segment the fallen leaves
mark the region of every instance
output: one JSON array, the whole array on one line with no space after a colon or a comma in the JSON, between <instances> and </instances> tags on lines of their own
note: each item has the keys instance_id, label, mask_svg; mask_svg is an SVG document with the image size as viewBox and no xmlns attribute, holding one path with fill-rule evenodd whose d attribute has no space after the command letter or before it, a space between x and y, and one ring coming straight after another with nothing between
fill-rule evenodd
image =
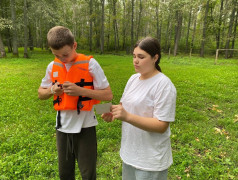
<instances>
[{"instance_id":1,"label":"fallen leaves","mask_svg":"<svg viewBox=\"0 0 238 180\"><path fill-rule=\"evenodd\" d=\"M238 115L236 115L235 114L234 123L238 122Z\"/></svg>"},{"instance_id":2,"label":"fallen leaves","mask_svg":"<svg viewBox=\"0 0 238 180\"><path fill-rule=\"evenodd\" d=\"M215 130L215 134L225 135L227 140L228 139L230 138L229 133L230 132L228 132L223 128L215 127L214 130Z\"/></svg>"},{"instance_id":3,"label":"fallen leaves","mask_svg":"<svg viewBox=\"0 0 238 180\"><path fill-rule=\"evenodd\" d=\"M223 114L223 111L219 109L218 110L219 105L212 105L212 108L207 108L210 110L215 111L221 114L222 112Z\"/></svg>"}]
</instances>

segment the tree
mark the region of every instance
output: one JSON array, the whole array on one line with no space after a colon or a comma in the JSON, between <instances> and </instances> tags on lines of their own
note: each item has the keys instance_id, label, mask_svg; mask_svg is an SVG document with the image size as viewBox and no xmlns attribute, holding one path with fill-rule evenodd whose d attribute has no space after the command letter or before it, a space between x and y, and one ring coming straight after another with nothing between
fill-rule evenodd
<instances>
[{"instance_id":1,"label":"tree","mask_svg":"<svg viewBox=\"0 0 238 180\"><path fill-rule=\"evenodd\" d=\"M177 52L180 39L181 35L182 22L183 16L182 18L182 14L180 10L176 10L176 19L177 23L175 27L175 36L174 51L174 56L176 56Z\"/></svg>"},{"instance_id":2,"label":"tree","mask_svg":"<svg viewBox=\"0 0 238 180\"><path fill-rule=\"evenodd\" d=\"M3 33L3 30L7 29L11 29L12 27L12 25L11 20L2 18L0 16L0 58L2 58L6 57L6 53L3 41L1 34L2 31Z\"/></svg>"},{"instance_id":3,"label":"tree","mask_svg":"<svg viewBox=\"0 0 238 180\"><path fill-rule=\"evenodd\" d=\"M217 41L216 45L216 49L219 49L220 42L220 38L221 26L222 22L223 8L223 4L224 0L221 0L220 11L219 17L218 28L217 36L216 43Z\"/></svg>"},{"instance_id":4,"label":"tree","mask_svg":"<svg viewBox=\"0 0 238 180\"><path fill-rule=\"evenodd\" d=\"M140 0L139 9L139 13L137 26L136 35L136 40L138 40L140 32L141 26L141 19L143 7L142 4L142 0Z\"/></svg>"},{"instance_id":5,"label":"tree","mask_svg":"<svg viewBox=\"0 0 238 180\"><path fill-rule=\"evenodd\" d=\"M113 0L113 23L114 37L114 47L115 51L117 51L119 46L118 30L117 21L117 17L116 6L117 0Z\"/></svg>"},{"instance_id":6,"label":"tree","mask_svg":"<svg viewBox=\"0 0 238 180\"><path fill-rule=\"evenodd\" d=\"M0 58L2 58L6 57L6 53L3 42L1 37L1 33L0 35Z\"/></svg>"},{"instance_id":7,"label":"tree","mask_svg":"<svg viewBox=\"0 0 238 180\"><path fill-rule=\"evenodd\" d=\"M101 38L101 45L100 43L101 50L101 54L105 53L104 52L104 8L105 0L101 0L101 6L102 10L101 17L101 36L100 34Z\"/></svg>"},{"instance_id":8,"label":"tree","mask_svg":"<svg viewBox=\"0 0 238 180\"><path fill-rule=\"evenodd\" d=\"M89 3L89 10L90 8L89 13L90 11L89 15L90 19L89 22L90 26L89 41L89 49L91 53L92 49L92 21L93 7L93 0L90 0Z\"/></svg>"},{"instance_id":9,"label":"tree","mask_svg":"<svg viewBox=\"0 0 238 180\"><path fill-rule=\"evenodd\" d=\"M11 15L13 27L12 30L12 36L13 52L13 56L17 57L19 56L18 49L18 41L17 32L16 19L16 15L15 4L15 0L10 0L11 6Z\"/></svg>"},{"instance_id":10,"label":"tree","mask_svg":"<svg viewBox=\"0 0 238 180\"><path fill-rule=\"evenodd\" d=\"M236 18L235 22L233 35L232 42L232 47L230 48L234 49L235 47L235 43L236 35L238 24L238 9L236 13ZM233 52L235 51L231 51L230 57L233 57Z\"/></svg>"},{"instance_id":11,"label":"tree","mask_svg":"<svg viewBox=\"0 0 238 180\"><path fill-rule=\"evenodd\" d=\"M189 15L188 22L187 30L186 39L186 52L188 52L189 46L189 42L188 44L189 38L190 28L192 13L192 7L190 7Z\"/></svg>"},{"instance_id":12,"label":"tree","mask_svg":"<svg viewBox=\"0 0 238 180\"><path fill-rule=\"evenodd\" d=\"M190 54L191 56L194 45L195 36L197 24L197 14L199 10L200 9L195 9L194 13L193 17L194 16L193 20L194 19L193 31L191 43L190 48Z\"/></svg>"},{"instance_id":13,"label":"tree","mask_svg":"<svg viewBox=\"0 0 238 180\"><path fill-rule=\"evenodd\" d=\"M234 22L236 10L236 6L237 0L233 0L233 3L234 7L231 14L230 18L229 27L227 35L227 37L225 49L229 49L230 44L230 40L232 36L232 29ZM228 56L228 50L226 50L225 53L225 57L227 60Z\"/></svg>"},{"instance_id":14,"label":"tree","mask_svg":"<svg viewBox=\"0 0 238 180\"><path fill-rule=\"evenodd\" d=\"M134 43L134 0L131 0L131 51L132 51Z\"/></svg>"},{"instance_id":15,"label":"tree","mask_svg":"<svg viewBox=\"0 0 238 180\"><path fill-rule=\"evenodd\" d=\"M208 15L209 7L210 0L207 0L205 14L203 23L203 27L202 38L201 45L200 56L203 57L204 57L205 43L206 37L207 23L207 19Z\"/></svg>"},{"instance_id":16,"label":"tree","mask_svg":"<svg viewBox=\"0 0 238 180\"><path fill-rule=\"evenodd\" d=\"M29 58L28 52L27 47L28 49L28 24L27 9L27 0L24 0L24 58Z\"/></svg>"}]
</instances>

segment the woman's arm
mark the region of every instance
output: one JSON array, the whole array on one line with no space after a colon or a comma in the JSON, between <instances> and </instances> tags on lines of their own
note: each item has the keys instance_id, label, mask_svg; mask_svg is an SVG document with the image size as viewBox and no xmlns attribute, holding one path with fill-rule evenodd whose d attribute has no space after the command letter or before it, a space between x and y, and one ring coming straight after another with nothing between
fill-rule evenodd
<instances>
[{"instance_id":1,"label":"woman's arm","mask_svg":"<svg viewBox=\"0 0 238 180\"><path fill-rule=\"evenodd\" d=\"M112 108L112 113L113 117L112 120L117 119L119 119L128 123L130 123L130 124L146 131L153 132L164 133L167 129L169 126L169 122L161 121L155 118L142 117L140 116L129 113L123 108L121 104L119 105L113 105Z\"/></svg>"}]
</instances>

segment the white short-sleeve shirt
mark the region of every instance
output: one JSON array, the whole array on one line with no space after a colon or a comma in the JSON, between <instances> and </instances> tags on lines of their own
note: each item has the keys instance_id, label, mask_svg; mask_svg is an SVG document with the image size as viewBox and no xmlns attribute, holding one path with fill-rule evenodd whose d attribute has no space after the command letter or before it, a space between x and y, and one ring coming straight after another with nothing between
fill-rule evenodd
<instances>
[{"instance_id":1,"label":"white short-sleeve shirt","mask_svg":"<svg viewBox=\"0 0 238 180\"><path fill-rule=\"evenodd\" d=\"M96 117L94 113L94 112L93 108L91 111L81 111L79 115L78 115L76 110L62 110L61 113L61 123L62 127L58 129L59 131L67 133L79 133L81 130L81 128L85 128L95 126L98 124ZM108 87L109 85L108 81L104 73L104 72L98 63L94 58L91 58L89 62L89 70L90 74L93 78L94 89L104 89ZM41 87L46 88L50 87L52 86L51 73L52 73L53 61L47 67L45 76L42 80L41 85ZM69 63L65 64L67 71L69 70L72 65L72 63Z\"/></svg>"},{"instance_id":2,"label":"white short-sleeve shirt","mask_svg":"<svg viewBox=\"0 0 238 180\"><path fill-rule=\"evenodd\" d=\"M138 115L144 117L152 117L162 121L173 122L175 119L176 93L176 89L170 79L162 73L158 73L158 74L148 79L144 80L140 80L140 74L138 73L131 76L126 85L121 101L123 108L130 113ZM163 133L158 133L145 131L130 124L123 121L122 126L122 135L121 144L120 155L124 163L128 164L136 168L148 171L161 171L166 169L173 163L172 157L172 153L170 141L170 127Z\"/></svg>"}]
</instances>

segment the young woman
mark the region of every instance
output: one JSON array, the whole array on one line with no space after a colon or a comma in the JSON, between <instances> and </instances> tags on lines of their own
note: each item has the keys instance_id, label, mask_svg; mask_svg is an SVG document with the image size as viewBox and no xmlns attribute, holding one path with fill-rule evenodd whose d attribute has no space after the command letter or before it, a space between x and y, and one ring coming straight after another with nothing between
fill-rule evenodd
<instances>
[{"instance_id":1,"label":"young woman","mask_svg":"<svg viewBox=\"0 0 238 180\"><path fill-rule=\"evenodd\" d=\"M176 90L169 78L162 73L159 64L161 57L161 51L159 43L155 38L147 37L137 43L134 48L133 57L133 64L137 73L131 76L127 83L119 105L113 105L111 109L111 113L106 113L102 115L103 119L108 122L118 119L122 121L122 134L120 154L123 163L122 180L146 180L150 179L157 180L163 180L167 179L168 169L171 165L173 161L170 140L170 122L175 121L176 94Z\"/></svg>"}]
</instances>

